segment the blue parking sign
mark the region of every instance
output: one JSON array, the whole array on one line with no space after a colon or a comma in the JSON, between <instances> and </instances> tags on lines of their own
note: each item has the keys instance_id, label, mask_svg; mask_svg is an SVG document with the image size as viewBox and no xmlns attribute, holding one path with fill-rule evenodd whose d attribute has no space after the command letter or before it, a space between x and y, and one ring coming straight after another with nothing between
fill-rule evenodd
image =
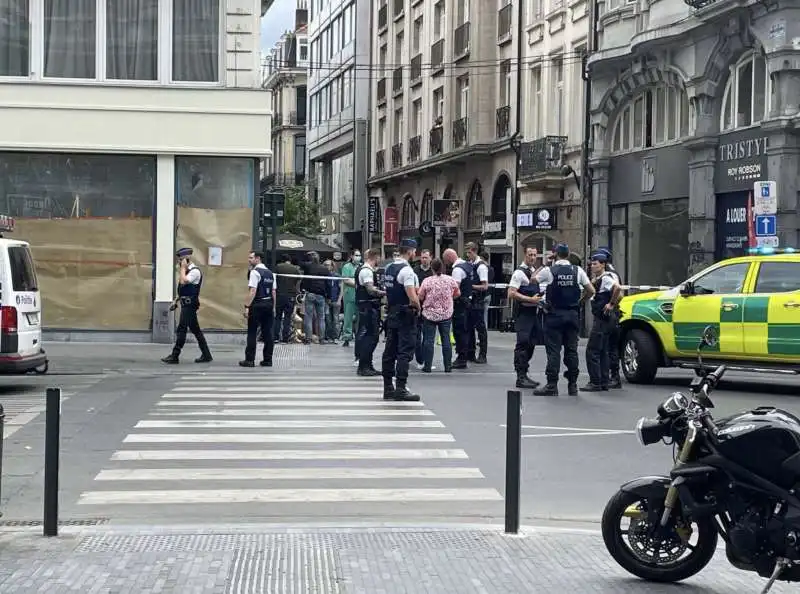
<instances>
[{"instance_id":1,"label":"blue parking sign","mask_svg":"<svg viewBox=\"0 0 800 594\"><path fill-rule=\"evenodd\" d=\"M761 188L761 197L765 198L770 197L770 190L768 185L762 185Z\"/></svg>"}]
</instances>

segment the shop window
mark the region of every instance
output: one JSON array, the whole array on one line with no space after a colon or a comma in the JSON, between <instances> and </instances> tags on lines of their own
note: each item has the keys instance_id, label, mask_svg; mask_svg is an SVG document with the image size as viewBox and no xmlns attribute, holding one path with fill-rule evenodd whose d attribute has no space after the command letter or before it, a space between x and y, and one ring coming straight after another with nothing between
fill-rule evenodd
<instances>
[{"instance_id":1,"label":"shop window","mask_svg":"<svg viewBox=\"0 0 800 594\"><path fill-rule=\"evenodd\" d=\"M675 286L686 279L689 259L688 244L689 229L688 198L637 203L628 205L627 232L627 268L629 278L625 279L632 285L664 285ZM615 264L619 265L623 262L616 253ZM615 249L621 238L615 237Z\"/></svg>"},{"instance_id":2,"label":"shop window","mask_svg":"<svg viewBox=\"0 0 800 594\"><path fill-rule=\"evenodd\" d=\"M1 153L0 158L0 194L4 207L3 213L17 218L16 228L11 237L30 242L39 280L29 278L20 254L12 254L13 281L35 282L40 289L43 302L43 326L50 329L127 330L149 331L151 327L153 279L153 218L155 199L156 162L153 156L26 153Z\"/></svg>"},{"instance_id":3,"label":"shop window","mask_svg":"<svg viewBox=\"0 0 800 594\"><path fill-rule=\"evenodd\" d=\"M684 89L669 85L660 85L646 90L634 97L632 101L622 109L613 129L611 148L612 152L622 152L650 148L679 140L689 134L689 108L688 97Z\"/></svg>"},{"instance_id":4,"label":"shop window","mask_svg":"<svg viewBox=\"0 0 800 594\"><path fill-rule=\"evenodd\" d=\"M767 69L765 57L757 52L751 52L746 54L730 69L730 73L723 97L721 119L721 130L730 130L745 127L762 122L768 116L771 91L771 83Z\"/></svg>"},{"instance_id":5,"label":"shop window","mask_svg":"<svg viewBox=\"0 0 800 594\"><path fill-rule=\"evenodd\" d=\"M417 228L416 221L416 209L412 196L405 196L403 203L401 217L401 223L400 228L405 231L414 230Z\"/></svg>"},{"instance_id":6,"label":"shop window","mask_svg":"<svg viewBox=\"0 0 800 594\"><path fill-rule=\"evenodd\" d=\"M467 229L482 229L484 217L484 203L482 193L482 187L479 181L475 180L471 188L468 206Z\"/></svg>"},{"instance_id":7,"label":"shop window","mask_svg":"<svg viewBox=\"0 0 800 594\"><path fill-rule=\"evenodd\" d=\"M201 324L207 328L228 330L241 329L241 303L242 280L246 277L248 252L252 250L255 160L246 158L199 157L176 157L177 246L193 248L195 261L201 266L204 276L201 298L202 307ZM222 247L222 265L208 266L209 247Z\"/></svg>"},{"instance_id":8,"label":"shop window","mask_svg":"<svg viewBox=\"0 0 800 594\"><path fill-rule=\"evenodd\" d=\"M796 262L764 262L760 264L755 290L755 293L776 293L791 292L800 290L800 263Z\"/></svg>"},{"instance_id":9,"label":"shop window","mask_svg":"<svg viewBox=\"0 0 800 594\"><path fill-rule=\"evenodd\" d=\"M704 274L702 274L694 279L695 291L696 295L717 294L737 294L742 293L746 277L751 264L748 262L743 263L724 265L716 269Z\"/></svg>"}]
</instances>

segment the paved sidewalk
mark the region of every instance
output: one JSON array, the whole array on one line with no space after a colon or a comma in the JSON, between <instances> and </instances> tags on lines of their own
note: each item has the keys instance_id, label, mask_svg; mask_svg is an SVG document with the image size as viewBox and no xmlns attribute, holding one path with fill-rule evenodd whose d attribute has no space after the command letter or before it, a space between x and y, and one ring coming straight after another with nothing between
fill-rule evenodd
<instances>
[{"instance_id":1,"label":"paved sidewalk","mask_svg":"<svg viewBox=\"0 0 800 594\"><path fill-rule=\"evenodd\" d=\"M610 559L597 533L548 529L529 530L519 537L507 537L498 529L363 528L341 529L266 528L248 526L211 529L160 529L130 530L101 527L90 529L63 529L59 538L47 539L34 532L0 532L0 589L4 594L27 593L59 594L68 592L130 594L234 594L309 593L324 594L520 594L570 592L582 593L675 593L675 586L650 584L629 576ZM721 549L713 563L679 589L686 593L722 594L760 591L764 580L728 567ZM772 590L776 594L788 594L790 586L781 585Z\"/></svg>"}]
</instances>

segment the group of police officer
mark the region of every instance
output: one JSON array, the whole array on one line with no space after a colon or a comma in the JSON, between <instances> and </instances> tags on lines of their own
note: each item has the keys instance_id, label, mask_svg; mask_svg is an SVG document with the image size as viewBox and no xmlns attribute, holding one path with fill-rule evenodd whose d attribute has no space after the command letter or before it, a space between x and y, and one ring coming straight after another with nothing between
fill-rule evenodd
<instances>
[{"instance_id":1,"label":"group of police officer","mask_svg":"<svg viewBox=\"0 0 800 594\"><path fill-rule=\"evenodd\" d=\"M621 387L618 352L619 326L618 304L621 297L621 280L611 264L612 252L602 247L590 255L592 278L578 265L571 261L569 246L560 243L553 251L552 260L538 263L538 251L531 247L526 249L524 262L512 275L508 289L509 300L514 304L515 327L517 336L514 354L514 364L517 388L534 389L533 394L540 396L557 396L562 349L568 395L578 396L579 359L577 350L580 327L580 311L586 300L590 300L593 323L586 351L590 382L579 389L583 391L601 391ZM527 375L536 344L543 344L547 355L546 384L542 387Z\"/></svg>"}]
</instances>

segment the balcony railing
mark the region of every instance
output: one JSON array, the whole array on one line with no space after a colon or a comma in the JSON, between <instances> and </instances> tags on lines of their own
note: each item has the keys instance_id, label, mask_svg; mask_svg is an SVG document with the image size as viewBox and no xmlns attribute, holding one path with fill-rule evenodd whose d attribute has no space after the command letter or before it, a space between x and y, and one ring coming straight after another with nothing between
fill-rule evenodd
<instances>
[{"instance_id":1,"label":"balcony railing","mask_svg":"<svg viewBox=\"0 0 800 594\"><path fill-rule=\"evenodd\" d=\"M378 80L377 87L377 99L378 103L386 101L386 79L385 77Z\"/></svg>"},{"instance_id":2,"label":"balcony railing","mask_svg":"<svg viewBox=\"0 0 800 594\"><path fill-rule=\"evenodd\" d=\"M431 156L437 155L443 153L443 127L439 125L432 128L429 134L429 150Z\"/></svg>"},{"instance_id":3,"label":"balcony railing","mask_svg":"<svg viewBox=\"0 0 800 594\"><path fill-rule=\"evenodd\" d=\"M467 144L468 134L468 117L464 117L453 121L453 144L454 148L459 148L464 146Z\"/></svg>"},{"instance_id":4,"label":"balcony railing","mask_svg":"<svg viewBox=\"0 0 800 594\"><path fill-rule=\"evenodd\" d=\"M403 143L401 142L393 145L391 149L391 158L392 168L398 168L402 166L403 162Z\"/></svg>"},{"instance_id":5,"label":"balcony railing","mask_svg":"<svg viewBox=\"0 0 800 594\"><path fill-rule=\"evenodd\" d=\"M444 39L440 39L431 46L431 64L432 74L435 74L443 69L444 51Z\"/></svg>"},{"instance_id":6,"label":"balcony railing","mask_svg":"<svg viewBox=\"0 0 800 594\"><path fill-rule=\"evenodd\" d=\"M392 75L392 88L393 94L397 94L403 92L403 66L398 66L400 67L395 68Z\"/></svg>"},{"instance_id":7,"label":"balcony railing","mask_svg":"<svg viewBox=\"0 0 800 594\"><path fill-rule=\"evenodd\" d=\"M510 3L502 7L498 12L498 40L510 37L512 25L512 4Z\"/></svg>"},{"instance_id":8,"label":"balcony railing","mask_svg":"<svg viewBox=\"0 0 800 594\"><path fill-rule=\"evenodd\" d=\"M410 82L412 86L416 86L416 84L421 83L422 77L422 55L421 53L412 58L410 66Z\"/></svg>"},{"instance_id":9,"label":"balcony railing","mask_svg":"<svg viewBox=\"0 0 800 594\"><path fill-rule=\"evenodd\" d=\"M389 5L385 4L379 8L378 15L378 29L380 30L388 26L388 6Z\"/></svg>"},{"instance_id":10,"label":"balcony railing","mask_svg":"<svg viewBox=\"0 0 800 594\"><path fill-rule=\"evenodd\" d=\"M397 17L403 14L404 10L405 0L394 0L393 9L393 17Z\"/></svg>"},{"instance_id":11,"label":"balcony railing","mask_svg":"<svg viewBox=\"0 0 800 594\"><path fill-rule=\"evenodd\" d=\"M559 174L563 163L563 156L568 138L564 136L546 136L530 142L520 144L520 178L528 178L552 174Z\"/></svg>"},{"instance_id":12,"label":"balcony railing","mask_svg":"<svg viewBox=\"0 0 800 594\"><path fill-rule=\"evenodd\" d=\"M510 132L510 118L511 110L510 106L504 106L496 109L496 136L498 139L508 137Z\"/></svg>"},{"instance_id":13,"label":"balcony railing","mask_svg":"<svg viewBox=\"0 0 800 594\"><path fill-rule=\"evenodd\" d=\"M290 187L305 184L306 179L305 172L283 172L279 173L271 173L264 177L261 182L261 186L267 188Z\"/></svg>"},{"instance_id":14,"label":"balcony railing","mask_svg":"<svg viewBox=\"0 0 800 594\"><path fill-rule=\"evenodd\" d=\"M470 46L470 22L466 22L455 29L454 42L454 56L459 57L469 52Z\"/></svg>"},{"instance_id":15,"label":"balcony railing","mask_svg":"<svg viewBox=\"0 0 800 594\"><path fill-rule=\"evenodd\" d=\"M409 139L408 158L408 162L413 162L418 161L421 155L421 136L417 135Z\"/></svg>"},{"instance_id":16,"label":"balcony railing","mask_svg":"<svg viewBox=\"0 0 800 594\"><path fill-rule=\"evenodd\" d=\"M385 150L381 149L376 152L376 174L380 174L385 172Z\"/></svg>"}]
</instances>

